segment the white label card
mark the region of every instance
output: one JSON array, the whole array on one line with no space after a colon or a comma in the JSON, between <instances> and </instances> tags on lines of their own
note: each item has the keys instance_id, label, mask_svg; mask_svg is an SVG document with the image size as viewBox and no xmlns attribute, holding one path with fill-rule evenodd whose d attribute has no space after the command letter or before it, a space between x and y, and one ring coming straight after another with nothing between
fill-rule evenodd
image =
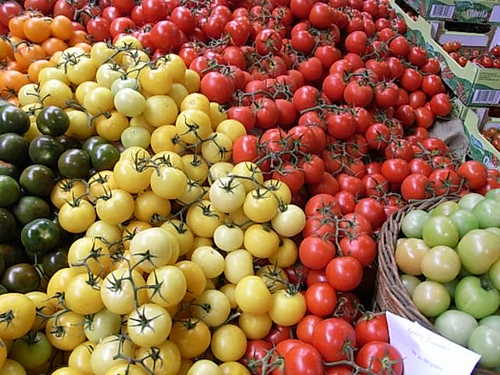
<instances>
[{"instance_id":1,"label":"white label card","mask_svg":"<svg viewBox=\"0 0 500 375\"><path fill-rule=\"evenodd\" d=\"M416 323L389 312L386 313L388 323L390 339L390 343L398 349L402 356L404 361L404 373L410 375L441 375L445 374L462 375L470 375L481 356L427 329Z\"/></svg>"}]
</instances>

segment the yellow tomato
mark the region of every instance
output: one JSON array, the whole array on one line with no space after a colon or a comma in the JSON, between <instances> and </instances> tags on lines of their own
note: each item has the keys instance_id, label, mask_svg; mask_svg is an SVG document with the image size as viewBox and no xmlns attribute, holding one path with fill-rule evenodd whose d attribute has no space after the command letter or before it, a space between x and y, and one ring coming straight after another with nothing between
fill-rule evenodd
<instances>
[{"instance_id":1,"label":"yellow tomato","mask_svg":"<svg viewBox=\"0 0 500 375\"><path fill-rule=\"evenodd\" d=\"M223 214L214 208L211 202L206 200L201 200L190 207L187 213L187 223L195 235L207 238L211 238L215 230L223 221Z\"/></svg>"},{"instance_id":2,"label":"yellow tomato","mask_svg":"<svg viewBox=\"0 0 500 375\"><path fill-rule=\"evenodd\" d=\"M278 250L274 255L269 258L272 264L282 268L285 268L295 264L298 257L298 250L297 246L295 242L291 240L286 238L282 238L281 243Z\"/></svg>"},{"instance_id":3,"label":"yellow tomato","mask_svg":"<svg viewBox=\"0 0 500 375\"><path fill-rule=\"evenodd\" d=\"M184 60L176 54L171 53L161 57L158 61L158 65L166 69L170 74L172 76L173 82L183 83L185 78L186 66Z\"/></svg>"},{"instance_id":4,"label":"yellow tomato","mask_svg":"<svg viewBox=\"0 0 500 375\"><path fill-rule=\"evenodd\" d=\"M26 294L25 296L29 298L34 304L37 311L44 315L48 316L54 313L56 310L54 305L50 303L49 297L46 293L42 292L35 291ZM36 316L34 324L33 323L33 328L37 330L44 328L46 323L46 319L40 316Z\"/></svg>"},{"instance_id":5,"label":"yellow tomato","mask_svg":"<svg viewBox=\"0 0 500 375\"><path fill-rule=\"evenodd\" d=\"M228 299L228 300L230 304L230 308L233 309L237 308L237 304L235 298L235 294L234 296L236 286L233 284L226 284L220 288L220 291L224 293Z\"/></svg>"},{"instance_id":6,"label":"yellow tomato","mask_svg":"<svg viewBox=\"0 0 500 375\"><path fill-rule=\"evenodd\" d=\"M40 85L40 96L45 106L55 106L63 108L65 107L67 102L73 98L73 93L68 85L63 82L59 80L54 79L50 79Z\"/></svg>"},{"instance_id":7,"label":"yellow tomato","mask_svg":"<svg viewBox=\"0 0 500 375\"><path fill-rule=\"evenodd\" d=\"M110 61L113 56L115 55L116 51L105 43L103 42L98 42L94 44L93 43L90 54L91 58L94 62L95 65L98 66L105 63L105 62Z\"/></svg>"},{"instance_id":8,"label":"yellow tomato","mask_svg":"<svg viewBox=\"0 0 500 375\"><path fill-rule=\"evenodd\" d=\"M80 371L84 375L91 375L93 374L91 366L91 355L94 349L94 344L88 341L79 345L73 349L69 357L68 362L69 367L76 370Z\"/></svg>"},{"instance_id":9,"label":"yellow tomato","mask_svg":"<svg viewBox=\"0 0 500 375\"><path fill-rule=\"evenodd\" d=\"M186 174L182 170L164 165L162 165L151 174L150 183L152 191L158 196L165 199L176 199L182 195L186 188L188 180Z\"/></svg>"},{"instance_id":10,"label":"yellow tomato","mask_svg":"<svg viewBox=\"0 0 500 375\"><path fill-rule=\"evenodd\" d=\"M81 84L82 82L94 80L96 74L97 68L93 61L87 57L83 56L76 59L75 63L70 63L66 65L66 74L69 80L72 84L77 85Z\"/></svg>"},{"instance_id":11,"label":"yellow tomato","mask_svg":"<svg viewBox=\"0 0 500 375\"><path fill-rule=\"evenodd\" d=\"M125 73L120 67L115 64L106 63L99 66L97 70L95 75L96 81L100 86L110 88L113 82L121 77Z\"/></svg>"},{"instance_id":12,"label":"yellow tomato","mask_svg":"<svg viewBox=\"0 0 500 375\"><path fill-rule=\"evenodd\" d=\"M259 223L264 223L271 220L277 213L278 209L278 201L275 197L269 190L263 188L258 188L247 193L243 206L243 211L248 218L253 221Z\"/></svg>"},{"instance_id":13,"label":"yellow tomato","mask_svg":"<svg viewBox=\"0 0 500 375\"><path fill-rule=\"evenodd\" d=\"M107 371L105 375L147 375L147 373L141 366L133 364L127 363L123 363L115 365Z\"/></svg>"},{"instance_id":14,"label":"yellow tomato","mask_svg":"<svg viewBox=\"0 0 500 375\"><path fill-rule=\"evenodd\" d=\"M188 109L181 112L175 121L175 125L180 138L180 139L188 144L195 144L209 137L212 131L210 117L203 111L196 109Z\"/></svg>"},{"instance_id":15,"label":"yellow tomato","mask_svg":"<svg viewBox=\"0 0 500 375\"><path fill-rule=\"evenodd\" d=\"M222 371L217 365L217 364L212 361L208 360L198 360L191 366L187 373L187 375L222 375Z\"/></svg>"},{"instance_id":16,"label":"yellow tomato","mask_svg":"<svg viewBox=\"0 0 500 375\"><path fill-rule=\"evenodd\" d=\"M212 184L219 178L228 176L234 167L235 166L231 163L227 162L220 162L213 164L209 169L209 174L208 179L210 184Z\"/></svg>"},{"instance_id":17,"label":"yellow tomato","mask_svg":"<svg viewBox=\"0 0 500 375\"><path fill-rule=\"evenodd\" d=\"M25 85L21 87L18 93L18 97L19 103L22 107L23 106L31 104L38 103L39 99L38 98L38 85L34 84L35 83L31 83Z\"/></svg>"},{"instance_id":18,"label":"yellow tomato","mask_svg":"<svg viewBox=\"0 0 500 375\"><path fill-rule=\"evenodd\" d=\"M185 74L184 80L184 84L189 93L194 93L199 91L201 79L198 73L190 69L186 69Z\"/></svg>"},{"instance_id":19,"label":"yellow tomato","mask_svg":"<svg viewBox=\"0 0 500 375\"><path fill-rule=\"evenodd\" d=\"M75 276L69 281L65 290L65 302L67 307L74 312L83 315L95 314L104 307L101 297L100 291L103 280L91 274L82 273Z\"/></svg>"},{"instance_id":20,"label":"yellow tomato","mask_svg":"<svg viewBox=\"0 0 500 375\"><path fill-rule=\"evenodd\" d=\"M19 363L15 361L10 359L6 359L5 364L0 369L0 375L25 375L27 374L25 370Z\"/></svg>"},{"instance_id":21,"label":"yellow tomato","mask_svg":"<svg viewBox=\"0 0 500 375\"><path fill-rule=\"evenodd\" d=\"M202 111L209 115L210 109L210 103L208 99L205 95L198 93L191 93L184 98L181 104L180 109L181 112L190 109L194 109Z\"/></svg>"},{"instance_id":22,"label":"yellow tomato","mask_svg":"<svg viewBox=\"0 0 500 375\"><path fill-rule=\"evenodd\" d=\"M189 93L185 86L179 83L174 82L168 94L175 102L179 108L183 100Z\"/></svg>"},{"instance_id":23,"label":"yellow tomato","mask_svg":"<svg viewBox=\"0 0 500 375\"><path fill-rule=\"evenodd\" d=\"M190 301L199 296L204 292L207 283L207 279L201 267L197 264L191 261L184 260L184 261L179 262L175 265L182 271L186 280L187 290L186 288L185 300Z\"/></svg>"},{"instance_id":24,"label":"yellow tomato","mask_svg":"<svg viewBox=\"0 0 500 375\"><path fill-rule=\"evenodd\" d=\"M212 336L211 347L212 352L217 359L223 362L233 361L237 361L245 354L247 343L247 339L242 329L236 325L226 324L217 329Z\"/></svg>"},{"instance_id":25,"label":"yellow tomato","mask_svg":"<svg viewBox=\"0 0 500 375\"><path fill-rule=\"evenodd\" d=\"M105 139L109 141L116 141L120 140L121 135L124 130L129 127L128 118L123 114L117 111L112 111L106 116L102 115L98 117L95 121L95 126L97 134ZM111 110L112 108L107 109Z\"/></svg>"},{"instance_id":26,"label":"yellow tomato","mask_svg":"<svg viewBox=\"0 0 500 375\"><path fill-rule=\"evenodd\" d=\"M172 326L172 320L167 310L157 304L151 303L142 305L130 313L127 320L127 333L129 337L136 345L144 347L158 346L164 342L169 336Z\"/></svg>"},{"instance_id":27,"label":"yellow tomato","mask_svg":"<svg viewBox=\"0 0 500 375\"><path fill-rule=\"evenodd\" d=\"M226 255L225 262L225 267L224 274L227 280L232 283L236 284L245 277L250 276L254 274L253 263L253 258L249 251L243 249L239 249L231 252Z\"/></svg>"},{"instance_id":28,"label":"yellow tomato","mask_svg":"<svg viewBox=\"0 0 500 375\"><path fill-rule=\"evenodd\" d=\"M87 185L83 181L71 179L62 179L55 185L51 192L51 201L57 208L61 208L67 201L71 201L77 198L83 198L87 193Z\"/></svg>"},{"instance_id":29,"label":"yellow tomato","mask_svg":"<svg viewBox=\"0 0 500 375\"><path fill-rule=\"evenodd\" d=\"M209 246L202 246L195 249L191 256L191 260L199 265L203 270L207 278L210 279L217 277L223 273L225 265L224 257L215 249Z\"/></svg>"},{"instance_id":30,"label":"yellow tomato","mask_svg":"<svg viewBox=\"0 0 500 375\"><path fill-rule=\"evenodd\" d=\"M101 87L97 87L90 91L85 95L83 105L88 112L92 115L100 115L109 112L113 109L113 94L109 88Z\"/></svg>"},{"instance_id":31,"label":"yellow tomato","mask_svg":"<svg viewBox=\"0 0 500 375\"><path fill-rule=\"evenodd\" d=\"M207 140L203 141L201 149L203 158L208 162L212 164L224 161L230 160L232 151L232 140L226 135L222 133L215 132L210 135Z\"/></svg>"},{"instance_id":32,"label":"yellow tomato","mask_svg":"<svg viewBox=\"0 0 500 375\"><path fill-rule=\"evenodd\" d=\"M219 366L222 371L222 375L251 375L247 368L240 363L238 362L230 361L232 362L226 362L222 364Z\"/></svg>"},{"instance_id":33,"label":"yellow tomato","mask_svg":"<svg viewBox=\"0 0 500 375\"><path fill-rule=\"evenodd\" d=\"M134 344L123 335L114 335L105 338L95 346L91 356L91 366L92 370L95 375L106 375L106 373L109 369L118 364L127 363L124 359L116 357L117 353L120 353L131 358L134 356Z\"/></svg>"},{"instance_id":34,"label":"yellow tomato","mask_svg":"<svg viewBox=\"0 0 500 375\"><path fill-rule=\"evenodd\" d=\"M172 233L161 228L150 228L136 234L131 240L130 247L132 258L132 264L137 265L138 269L148 272L152 272L154 268L160 267L169 264L173 254L178 256L179 250L179 245L177 239Z\"/></svg>"},{"instance_id":35,"label":"yellow tomato","mask_svg":"<svg viewBox=\"0 0 500 375\"><path fill-rule=\"evenodd\" d=\"M246 134L246 130L243 124L237 120L231 119L227 119L220 122L216 129L217 132L228 136L231 140L233 142L240 137Z\"/></svg>"},{"instance_id":36,"label":"yellow tomato","mask_svg":"<svg viewBox=\"0 0 500 375\"><path fill-rule=\"evenodd\" d=\"M170 340L176 344L180 351L183 358L190 359L198 356L204 352L210 346L211 336L209 328L203 321L196 319L190 319L192 318L182 321L176 321L171 329Z\"/></svg>"},{"instance_id":37,"label":"yellow tomato","mask_svg":"<svg viewBox=\"0 0 500 375\"><path fill-rule=\"evenodd\" d=\"M146 103L146 107L143 113L144 118L151 126L158 127L166 125L170 125L174 123L176 119L178 113L178 109L176 104L174 100L170 96L164 95L155 95L147 98Z\"/></svg>"},{"instance_id":38,"label":"yellow tomato","mask_svg":"<svg viewBox=\"0 0 500 375\"><path fill-rule=\"evenodd\" d=\"M0 313L3 318L0 322L0 338L9 340L18 338L25 335L31 328L35 322L36 312L35 305L31 299L22 294L16 293L9 293L0 295Z\"/></svg>"},{"instance_id":39,"label":"yellow tomato","mask_svg":"<svg viewBox=\"0 0 500 375\"><path fill-rule=\"evenodd\" d=\"M273 228L280 236L287 237L292 237L300 233L303 229L305 225L306 221L306 217L304 211L299 207L290 203L289 205L283 206L279 208L277 214L273 217L271 222Z\"/></svg>"},{"instance_id":40,"label":"yellow tomato","mask_svg":"<svg viewBox=\"0 0 500 375\"><path fill-rule=\"evenodd\" d=\"M152 191L149 190L139 194L136 198L135 205L134 216L138 219L142 221L153 223L160 223L164 222L170 213L171 207L170 200L162 198L158 196Z\"/></svg>"},{"instance_id":41,"label":"yellow tomato","mask_svg":"<svg viewBox=\"0 0 500 375\"><path fill-rule=\"evenodd\" d=\"M153 375L177 375L181 367L181 354L176 344L167 340L155 348L146 348L142 347L137 350L135 355L136 359L141 360L141 364Z\"/></svg>"},{"instance_id":42,"label":"yellow tomato","mask_svg":"<svg viewBox=\"0 0 500 375\"><path fill-rule=\"evenodd\" d=\"M86 337L84 333L84 318L82 315L69 311L68 311L51 318L47 321L45 332L47 337L52 346L58 349L66 351L72 350L85 341Z\"/></svg>"},{"instance_id":43,"label":"yellow tomato","mask_svg":"<svg viewBox=\"0 0 500 375\"><path fill-rule=\"evenodd\" d=\"M68 232L73 233L80 233L84 232L95 222L96 216L94 206L86 200L82 199L80 200L73 200L73 201L64 203L60 208L58 215L58 221L61 227Z\"/></svg>"},{"instance_id":44,"label":"yellow tomato","mask_svg":"<svg viewBox=\"0 0 500 375\"><path fill-rule=\"evenodd\" d=\"M187 288L187 281L185 276L181 269L172 265L168 265L157 268L150 273L147 280L148 289L147 290L150 301L166 308L174 306L180 303L186 294Z\"/></svg>"},{"instance_id":45,"label":"yellow tomato","mask_svg":"<svg viewBox=\"0 0 500 375\"><path fill-rule=\"evenodd\" d=\"M96 205L96 212L100 219L110 224L120 224L132 217L134 210L134 200L129 192L119 189L115 189L110 191L106 197L98 199Z\"/></svg>"},{"instance_id":46,"label":"yellow tomato","mask_svg":"<svg viewBox=\"0 0 500 375\"><path fill-rule=\"evenodd\" d=\"M50 279L47 286L47 295L49 298L48 302L51 309L59 309L63 308L62 304L60 303L61 297L64 292L69 281L75 276L81 273L85 272L85 268L81 267L77 267L75 268L63 268L57 271Z\"/></svg>"},{"instance_id":47,"label":"yellow tomato","mask_svg":"<svg viewBox=\"0 0 500 375\"><path fill-rule=\"evenodd\" d=\"M242 230L237 226L224 224L217 227L214 233L214 242L218 248L224 251L229 252L241 248L243 242L244 234Z\"/></svg>"},{"instance_id":48,"label":"yellow tomato","mask_svg":"<svg viewBox=\"0 0 500 375\"><path fill-rule=\"evenodd\" d=\"M267 312L271 309L272 301L272 296L262 278L255 276L246 276L237 283L235 291L235 299L240 309L245 312L256 314L263 314Z\"/></svg>"},{"instance_id":49,"label":"yellow tomato","mask_svg":"<svg viewBox=\"0 0 500 375\"><path fill-rule=\"evenodd\" d=\"M82 141L87 139L96 134L95 123L90 120L89 116L85 113L81 111L77 110L67 110L66 112L69 118L70 122L69 128L65 134L68 136L75 138Z\"/></svg>"},{"instance_id":50,"label":"yellow tomato","mask_svg":"<svg viewBox=\"0 0 500 375\"><path fill-rule=\"evenodd\" d=\"M194 300L190 310L193 316L202 320L210 327L217 327L223 324L228 319L231 309L229 301L225 294L223 292L216 290L205 290L199 297Z\"/></svg>"},{"instance_id":51,"label":"yellow tomato","mask_svg":"<svg viewBox=\"0 0 500 375\"><path fill-rule=\"evenodd\" d=\"M220 104L215 102L211 102L210 105L210 109L209 116L211 120L211 125L213 130L217 129L218 125L223 121L227 119L227 115L223 108Z\"/></svg>"},{"instance_id":52,"label":"yellow tomato","mask_svg":"<svg viewBox=\"0 0 500 375\"><path fill-rule=\"evenodd\" d=\"M245 231L244 240L244 247L254 256L258 258L269 258L278 252L280 239L276 233L265 225L259 224L253 224Z\"/></svg>"},{"instance_id":53,"label":"yellow tomato","mask_svg":"<svg viewBox=\"0 0 500 375\"><path fill-rule=\"evenodd\" d=\"M243 312L240 316L238 321L239 327L243 330L245 334L248 339L261 339L265 337L270 331L273 323L271 319L267 313L263 314L255 314Z\"/></svg>"},{"instance_id":54,"label":"yellow tomato","mask_svg":"<svg viewBox=\"0 0 500 375\"><path fill-rule=\"evenodd\" d=\"M155 129L151 135L151 146L154 152L158 153L162 151L172 151L178 153L182 152L184 148L183 147L178 136L176 127L172 125L165 125L159 127Z\"/></svg>"},{"instance_id":55,"label":"yellow tomato","mask_svg":"<svg viewBox=\"0 0 500 375\"><path fill-rule=\"evenodd\" d=\"M83 105L85 97L88 93L99 86L96 82L92 81L85 81L78 85L75 92L75 97L79 104Z\"/></svg>"},{"instance_id":56,"label":"yellow tomato","mask_svg":"<svg viewBox=\"0 0 500 375\"><path fill-rule=\"evenodd\" d=\"M207 162L202 158L197 155L193 154L187 154L182 156L183 166L184 171L189 178L201 184L203 184L207 178L209 169Z\"/></svg>"},{"instance_id":57,"label":"yellow tomato","mask_svg":"<svg viewBox=\"0 0 500 375\"><path fill-rule=\"evenodd\" d=\"M68 80L66 75L63 70L56 67L46 67L41 70L38 76L38 83L41 85L45 84L47 81L52 80L57 80L65 84L69 84L69 80Z\"/></svg>"},{"instance_id":58,"label":"yellow tomato","mask_svg":"<svg viewBox=\"0 0 500 375\"><path fill-rule=\"evenodd\" d=\"M236 164L230 174L238 177L246 177L239 179L245 188L246 192L248 192L257 188L264 182L262 171L260 169L255 163L249 162L241 162Z\"/></svg>"},{"instance_id":59,"label":"yellow tomato","mask_svg":"<svg viewBox=\"0 0 500 375\"><path fill-rule=\"evenodd\" d=\"M181 220L172 219L161 225L161 229L162 228L169 231L176 236L179 244L179 255L182 256L192 249L193 244L194 240L194 236L192 232L185 222L179 221Z\"/></svg>"},{"instance_id":60,"label":"yellow tomato","mask_svg":"<svg viewBox=\"0 0 500 375\"><path fill-rule=\"evenodd\" d=\"M109 311L116 314L130 314L136 307L136 303L140 305L145 303L148 298L147 292L145 288L145 282L139 271L121 268L111 272L107 275L102 284L101 291L101 297L104 304ZM134 291L137 287L137 292Z\"/></svg>"},{"instance_id":61,"label":"yellow tomato","mask_svg":"<svg viewBox=\"0 0 500 375\"><path fill-rule=\"evenodd\" d=\"M290 293L286 290L280 290L272 295L272 306L269 312L269 315L275 324L286 326L291 326L297 324L302 319L306 312L306 302L304 296L299 292L294 294Z\"/></svg>"}]
</instances>

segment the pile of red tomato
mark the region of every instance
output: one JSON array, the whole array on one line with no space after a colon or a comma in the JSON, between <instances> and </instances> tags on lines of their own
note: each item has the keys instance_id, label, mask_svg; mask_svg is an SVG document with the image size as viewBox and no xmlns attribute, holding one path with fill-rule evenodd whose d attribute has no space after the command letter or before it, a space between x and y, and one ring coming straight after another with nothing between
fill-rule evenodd
<instances>
[{"instance_id":1,"label":"pile of red tomato","mask_svg":"<svg viewBox=\"0 0 500 375\"><path fill-rule=\"evenodd\" d=\"M307 217L303 233L296 237L300 262L285 269L291 287L304 296L308 312L295 327L274 326L264 340L248 340L247 350L241 361L252 374L293 375L403 374L401 354L390 344L384 315L363 314L361 300L368 303L373 291L374 261L377 255L377 233L389 216L409 202L453 193L462 194L471 191L482 193L500 187L498 170L488 169L480 162L458 160L443 140L430 136L429 131L437 119L451 116L452 102L440 75L440 64L422 48L411 44L405 37L406 25L385 0L242 0L142 0L101 0L96 2L83 0L26 0L22 6L11 0L0 5L0 25L7 32L8 21L26 9L53 16L64 15L72 20L74 29L87 32L89 42L114 41L129 34L137 38L154 59L171 52L179 54L188 68L200 74L200 92L227 112L228 118L240 121L248 132L234 141L232 148L233 162L251 161L258 165L266 177L286 182L292 193L292 202L303 208Z\"/></svg>"}]
</instances>

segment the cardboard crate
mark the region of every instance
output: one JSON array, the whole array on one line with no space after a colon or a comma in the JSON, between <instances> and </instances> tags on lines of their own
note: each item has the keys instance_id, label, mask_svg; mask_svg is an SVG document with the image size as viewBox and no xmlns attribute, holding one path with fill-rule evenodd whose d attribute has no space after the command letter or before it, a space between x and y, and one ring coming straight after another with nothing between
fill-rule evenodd
<instances>
[{"instance_id":1,"label":"cardboard crate","mask_svg":"<svg viewBox=\"0 0 500 375\"><path fill-rule=\"evenodd\" d=\"M498 1L478 0L404 0L409 6L425 19L434 20L445 20L481 24L485 23L494 24L500 24L500 4Z\"/></svg>"},{"instance_id":2,"label":"cardboard crate","mask_svg":"<svg viewBox=\"0 0 500 375\"><path fill-rule=\"evenodd\" d=\"M473 109L469 108L465 115L464 122L464 132L469 142L469 146L468 155L473 159L484 163L488 168L499 169L500 167L500 152L494 148L492 144L481 135L480 130L483 126L487 126L487 123L494 124L488 120L486 124L482 125L481 119Z\"/></svg>"},{"instance_id":3,"label":"cardboard crate","mask_svg":"<svg viewBox=\"0 0 500 375\"><path fill-rule=\"evenodd\" d=\"M425 48L429 55L438 59L441 66L441 77L455 95L467 106L475 106L479 107L490 106L500 107L500 70L491 68L482 68L475 64L468 62L465 67L461 67L456 61L452 59L449 55L433 37L439 38L439 27L436 28L436 24L432 25L420 16L415 20L413 19L396 4L394 0L391 0L391 4L394 8L405 20L408 27L407 38L414 43ZM496 28L490 37L494 41L500 31Z\"/></svg>"}]
</instances>

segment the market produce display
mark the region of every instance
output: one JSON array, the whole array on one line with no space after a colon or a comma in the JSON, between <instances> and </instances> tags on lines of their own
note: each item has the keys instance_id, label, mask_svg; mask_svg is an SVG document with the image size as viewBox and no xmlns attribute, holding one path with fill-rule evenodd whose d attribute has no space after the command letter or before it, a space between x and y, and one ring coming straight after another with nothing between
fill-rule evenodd
<instances>
[{"instance_id":1,"label":"market produce display","mask_svg":"<svg viewBox=\"0 0 500 375\"><path fill-rule=\"evenodd\" d=\"M500 46L495 46L489 51L483 52L478 49L471 49L463 50L461 43L457 41L443 43L443 47L446 52L450 53L450 56L458 62L461 66L465 66L468 61L472 61L474 63L486 68L500 68Z\"/></svg>"},{"instance_id":2,"label":"market produce display","mask_svg":"<svg viewBox=\"0 0 500 375\"><path fill-rule=\"evenodd\" d=\"M436 120L452 117L452 100L440 76L440 63L405 37L406 25L385 0L306 0L240 1L114 0L107 2L26 0L23 4L10 0L0 4L0 61L0 236L0 374L101 375L226 375L230 374L291 375L404 374L404 361L397 348L390 344L385 312L371 313L378 231L388 218L408 203L450 194L465 195L457 204L449 203L430 212L411 213L400 248L408 252L399 265L409 286L425 275L417 290L430 283L444 298L425 301L429 291L413 292L417 306L450 336L446 328L461 314L468 314L471 335L459 342L482 354L481 366L500 367L493 344L485 349L484 340L498 342L498 296L498 228L499 173L477 161L457 157L444 141L428 134ZM488 306L467 305L468 294L488 293ZM491 278L492 290L480 290L486 274ZM470 260L472 250L485 253L481 262ZM453 283L458 283L453 301L460 313L450 309ZM416 262L410 241L420 256L437 253ZM453 264L442 269L441 257L450 258Z\"/></svg>"},{"instance_id":3,"label":"market produce display","mask_svg":"<svg viewBox=\"0 0 500 375\"><path fill-rule=\"evenodd\" d=\"M474 193L466 194L457 201L445 201L430 211L416 210L410 211L403 219L401 226L405 238L398 240L395 252L396 263L402 273L401 278L419 311L429 318L433 318L437 332L460 345L468 347L481 355L480 364L486 367L498 367L500 363L500 341L497 311L500 305L499 281L500 249L498 242L500 223L497 212L500 212L499 198L500 190L496 189L489 192L484 196Z\"/></svg>"}]
</instances>

